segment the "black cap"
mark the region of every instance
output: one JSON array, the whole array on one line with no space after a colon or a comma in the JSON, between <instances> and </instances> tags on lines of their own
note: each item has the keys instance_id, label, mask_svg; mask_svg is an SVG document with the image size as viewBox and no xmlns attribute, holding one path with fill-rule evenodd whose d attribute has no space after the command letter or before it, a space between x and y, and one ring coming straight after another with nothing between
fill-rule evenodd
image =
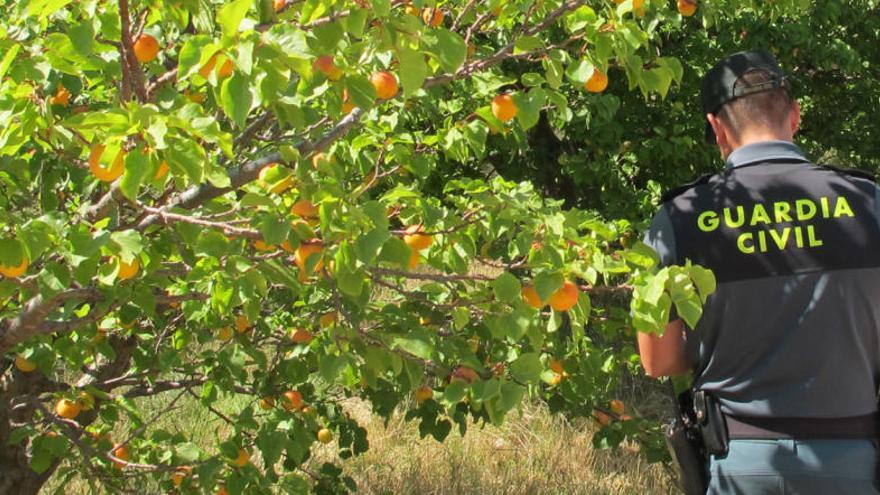
<instances>
[{"instance_id":1,"label":"black cap","mask_svg":"<svg viewBox=\"0 0 880 495\"><path fill-rule=\"evenodd\" d=\"M703 80L701 92L701 98L704 114L716 114L724 104L744 96L780 88L789 88L789 83L773 55L763 50L740 52L729 56L717 63L706 75ZM737 80L747 73L760 70L770 74L771 78L767 81L759 84L749 85L736 85ZM715 136L710 124L706 122L706 140L714 144Z\"/></svg>"}]
</instances>

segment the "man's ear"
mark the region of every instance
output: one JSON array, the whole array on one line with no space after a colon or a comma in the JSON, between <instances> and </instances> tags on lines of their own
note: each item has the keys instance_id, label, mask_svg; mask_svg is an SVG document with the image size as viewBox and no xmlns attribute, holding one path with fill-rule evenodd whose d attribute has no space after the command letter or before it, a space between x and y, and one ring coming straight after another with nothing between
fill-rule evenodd
<instances>
[{"instance_id":1,"label":"man's ear","mask_svg":"<svg viewBox=\"0 0 880 495\"><path fill-rule=\"evenodd\" d=\"M716 142L722 149L728 145L729 140L726 127L716 115L712 114L706 114L707 119L714 132L716 138Z\"/></svg>"},{"instance_id":2,"label":"man's ear","mask_svg":"<svg viewBox=\"0 0 880 495\"><path fill-rule=\"evenodd\" d=\"M797 101L793 101L791 109L789 115L789 123L792 136L796 134L799 128L801 121L801 115L799 103Z\"/></svg>"}]
</instances>

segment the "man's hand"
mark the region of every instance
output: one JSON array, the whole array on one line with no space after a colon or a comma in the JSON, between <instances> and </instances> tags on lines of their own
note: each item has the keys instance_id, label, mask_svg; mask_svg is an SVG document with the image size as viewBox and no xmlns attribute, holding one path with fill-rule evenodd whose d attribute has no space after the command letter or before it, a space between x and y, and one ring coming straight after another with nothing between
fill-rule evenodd
<instances>
[{"instance_id":1,"label":"man's hand","mask_svg":"<svg viewBox=\"0 0 880 495\"><path fill-rule=\"evenodd\" d=\"M662 336L638 332L638 342L642 363L647 375L656 378L664 376L672 376L685 374L690 371L690 364L685 355L685 327L682 319L671 321L667 326Z\"/></svg>"}]
</instances>

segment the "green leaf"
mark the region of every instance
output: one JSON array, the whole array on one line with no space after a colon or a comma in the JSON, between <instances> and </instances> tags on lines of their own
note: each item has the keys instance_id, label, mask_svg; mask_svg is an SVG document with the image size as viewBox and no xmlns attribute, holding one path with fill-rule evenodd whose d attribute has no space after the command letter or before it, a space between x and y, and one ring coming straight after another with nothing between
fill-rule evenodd
<instances>
[{"instance_id":1,"label":"green leaf","mask_svg":"<svg viewBox=\"0 0 880 495\"><path fill-rule=\"evenodd\" d=\"M393 341L392 348L401 349L413 355L422 359L429 359L433 356L434 346L430 339L430 333L426 330L418 329L413 331L410 335L397 337Z\"/></svg>"},{"instance_id":2,"label":"green leaf","mask_svg":"<svg viewBox=\"0 0 880 495\"><path fill-rule=\"evenodd\" d=\"M253 98L250 89L249 81L246 76L235 72L233 76L225 80L222 85L220 98L222 107L227 116L234 121L239 128L244 128L253 102Z\"/></svg>"},{"instance_id":3,"label":"green leaf","mask_svg":"<svg viewBox=\"0 0 880 495\"><path fill-rule=\"evenodd\" d=\"M407 48L403 48L398 51L398 59L400 67L399 76L406 97L410 97L421 88L428 73L428 68L423 54L417 51Z\"/></svg>"},{"instance_id":4,"label":"green leaf","mask_svg":"<svg viewBox=\"0 0 880 495\"><path fill-rule=\"evenodd\" d=\"M196 243L195 249L196 253L200 253L212 256L219 257L227 253L228 249L228 240L222 233L211 230L205 230L199 237Z\"/></svg>"},{"instance_id":5,"label":"green leaf","mask_svg":"<svg viewBox=\"0 0 880 495\"><path fill-rule=\"evenodd\" d=\"M698 290L701 301L705 303L708 297L716 291L716 279L712 271L698 265L693 265L689 267L689 275Z\"/></svg>"},{"instance_id":6,"label":"green leaf","mask_svg":"<svg viewBox=\"0 0 880 495\"><path fill-rule=\"evenodd\" d=\"M454 73L465 61L467 54L467 47L462 37L458 34L442 28L437 28L432 33L424 35L423 39L430 51L437 59L444 70L450 73Z\"/></svg>"},{"instance_id":7,"label":"green leaf","mask_svg":"<svg viewBox=\"0 0 880 495\"><path fill-rule=\"evenodd\" d=\"M147 156L143 154L140 150L136 149L126 154L125 163L125 171L120 183L120 189L124 196L130 200L134 201L136 199L140 185L146 181L152 168Z\"/></svg>"},{"instance_id":8,"label":"green leaf","mask_svg":"<svg viewBox=\"0 0 880 495\"><path fill-rule=\"evenodd\" d=\"M183 464L195 463L199 458L200 452L198 446L190 442L185 442L174 446L175 455L178 461Z\"/></svg>"},{"instance_id":9,"label":"green leaf","mask_svg":"<svg viewBox=\"0 0 880 495\"><path fill-rule=\"evenodd\" d=\"M533 88L527 93L518 92L512 96L517 106L518 110L516 118L525 131L538 123L540 117L540 113L546 99L546 92L541 88Z\"/></svg>"},{"instance_id":10,"label":"green leaf","mask_svg":"<svg viewBox=\"0 0 880 495\"><path fill-rule=\"evenodd\" d=\"M545 46L544 42L539 38L535 36L522 36L516 40L514 48L514 54L518 54L531 51L542 48Z\"/></svg>"},{"instance_id":11,"label":"green leaf","mask_svg":"<svg viewBox=\"0 0 880 495\"><path fill-rule=\"evenodd\" d=\"M501 411L508 411L520 404L526 392L526 388L524 386L514 383L508 383L503 384L501 387L499 400L496 405Z\"/></svg>"},{"instance_id":12,"label":"green leaf","mask_svg":"<svg viewBox=\"0 0 880 495\"><path fill-rule=\"evenodd\" d=\"M534 278L534 285L537 292L542 301L548 301L553 294L562 287L565 281L563 274L559 272L541 272Z\"/></svg>"},{"instance_id":13,"label":"green leaf","mask_svg":"<svg viewBox=\"0 0 880 495\"><path fill-rule=\"evenodd\" d=\"M143 251L143 243L141 235L138 231L131 230L113 232L110 237L113 242L120 248L119 254L124 262L129 263L139 254Z\"/></svg>"},{"instance_id":14,"label":"green leaf","mask_svg":"<svg viewBox=\"0 0 880 495\"><path fill-rule=\"evenodd\" d=\"M516 301L520 298L521 288L521 283L516 277L508 272L502 274L492 282L492 287L496 298L502 302L512 303Z\"/></svg>"},{"instance_id":15,"label":"green leaf","mask_svg":"<svg viewBox=\"0 0 880 495\"><path fill-rule=\"evenodd\" d=\"M246 16L249 9L253 2L252 0L236 0L227 3L218 11L216 20L221 27L224 37L234 37L238 32L239 26Z\"/></svg>"},{"instance_id":16,"label":"green leaf","mask_svg":"<svg viewBox=\"0 0 880 495\"><path fill-rule=\"evenodd\" d=\"M175 139L171 144L169 149L165 155L173 174L177 176L187 176L193 183L200 184L203 179L207 157L203 148L196 142L190 139L180 140Z\"/></svg>"},{"instance_id":17,"label":"green leaf","mask_svg":"<svg viewBox=\"0 0 880 495\"><path fill-rule=\"evenodd\" d=\"M371 109L375 104L377 96L375 88L367 78L359 75L350 75L346 77L345 82L351 101L358 107L365 111Z\"/></svg>"},{"instance_id":18,"label":"green leaf","mask_svg":"<svg viewBox=\"0 0 880 495\"><path fill-rule=\"evenodd\" d=\"M525 353L511 363L510 370L514 378L521 382L530 383L537 382L540 378L543 367L541 363L539 354L535 353Z\"/></svg>"}]
</instances>

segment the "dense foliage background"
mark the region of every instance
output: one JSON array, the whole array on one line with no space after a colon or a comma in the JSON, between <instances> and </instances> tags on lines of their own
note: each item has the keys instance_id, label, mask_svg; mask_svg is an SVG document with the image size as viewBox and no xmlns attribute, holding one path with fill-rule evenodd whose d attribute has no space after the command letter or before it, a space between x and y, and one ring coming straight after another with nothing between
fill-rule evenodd
<instances>
[{"instance_id":1,"label":"dense foliage background","mask_svg":"<svg viewBox=\"0 0 880 495\"><path fill-rule=\"evenodd\" d=\"M655 254L637 240L662 191L720 167L716 150L702 140L704 125L697 98L701 75L721 56L746 48L770 48L794 80L805 118L798 142L818 161L877 171L878 136L870 120L878 103L878 1L722 0L693 4L685 0L495 0L405 1L5 0L0 37L0 349L5 357L0 397L0 493L36 493L50 476L80 474L111 491L148 485L194 493L344 491L355 487L329 463L316 472L303 467L317 442L337 445L343 460L370 448L366 432L339 404L344 397L361 397L386 418L403 404L423 435L442 440L476 420L498 424L527 398L544 400L559 414L595 417L603 427L593 443L612 447L628 437L653 461L665 459L656 418L629 417L611 393L621 375L640 375L633 330L656 331L665 325L672 307L693 326L715 282L701 267L655 268ZM181 401L193 401L225 425L207 438L156 426ZM503 123L491 102L505 93L517 116ZM168 407L147 411L143 400L168 395ZM248 398L242 407L226 407L229 396Z\"/></svg>"}]
</instances>

